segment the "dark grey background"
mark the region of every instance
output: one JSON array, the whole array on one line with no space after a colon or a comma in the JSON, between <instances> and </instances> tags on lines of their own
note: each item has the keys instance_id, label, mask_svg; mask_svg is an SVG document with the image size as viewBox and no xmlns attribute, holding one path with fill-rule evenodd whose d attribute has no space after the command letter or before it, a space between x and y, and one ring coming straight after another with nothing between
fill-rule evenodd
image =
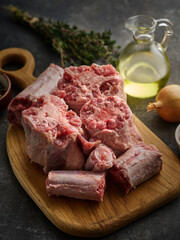
<instances>
[{"instance_id":1,"label":"dark grey background","mask_svg":"<svg viewBox=\"0 0 180 240\"><path fill-rule=\"evenodd\" d=\"M112 38L123 47L131 40L132 36L130 32L125 29L124 23L127 18L134 15L141 14L149 15L155 18L168 18L174 23L174 34L167 51L171 65L171 72L168 84L176 83L180 84L180 2L177 0L146 0L140 1L136 0L132 1L128 0L97 0L86 1L76 0L37 0L25 1L21 0L11 1L0 0L0 5L4 6L11 3L20 8L28 11L33 15L45 17L65 21L70 24L77 24L81 29L101 31L109 28L112 32ZM76 239L78 238L65 234L59 230L48 220L22 188L16 179L11 169L6 151L6 134L8 126L7 115L7 110L0 112L0 239L5 240L26 240L30 239L37 240ZM117 231L108 236L101 238L106 240L115 239L128 240L151 239L164 239L173 240L180 239L180 196L173 201L150 214L138 220L124 228ZM18 24L11 18L9 13L0 6L0 50L10 47L19 47L27 49L35 56L36 63L35 76L39 75L51 62L58 63L60 62L59 56L43 43L42 39L30 30ZM133 98L128 98L128 102L133 112L138 117L163 141L174 151L176 155L180 156L174 137L174 132L178 124L167 123L160 119L156 112L147 113L146 110L147 103L155 98L140 100ZM21 90L13 87L13 97Z\"/></svg>"}]
</instances>

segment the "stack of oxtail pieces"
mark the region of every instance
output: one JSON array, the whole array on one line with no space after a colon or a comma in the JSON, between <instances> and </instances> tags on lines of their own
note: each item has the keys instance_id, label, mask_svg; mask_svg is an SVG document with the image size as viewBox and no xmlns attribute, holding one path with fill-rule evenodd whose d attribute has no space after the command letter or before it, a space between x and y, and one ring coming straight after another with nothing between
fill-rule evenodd
<instances>
[{"instance_id":1,"label":"stack of oxtail pieces","mask_svg":"<svg viewBox=\"0 0 180 240\"><path fill-rule=\"evenodd\" d=\"M31 161L36 163L42 166L45 173L48 174L46 182L47 195L62 195L75 198L99 201L103 201L104 193L106 186L106 179L119 185L122 190L128 193L130 189L147 180L159 172L162 167L162 155L155 146L151 145L148 146L144 143L140 133L134 124L132 113L126 102L126 95L124 91L124 81L117 71L110 65L105 65L101 66L94 64L91 66L70 67L63 69L57 65L51 64L37 79L34 83L18 94L11 102L8 108L8 118L10 122L24 128L26 139L26 151Z\"/></svg>"}]
</instances>

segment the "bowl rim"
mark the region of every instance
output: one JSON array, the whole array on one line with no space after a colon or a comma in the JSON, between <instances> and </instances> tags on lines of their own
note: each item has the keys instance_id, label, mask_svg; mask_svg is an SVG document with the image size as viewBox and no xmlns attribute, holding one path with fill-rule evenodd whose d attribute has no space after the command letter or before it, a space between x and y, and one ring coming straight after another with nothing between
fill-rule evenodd
<instances>
[{"instance_id":1,"label":"bowl rim","mask_svg":"<svg viewBox=\"0 0 180 240\"><path fill-rule=\"evenodd\" d=\"M176 129L175 132L175 138L178 145L180 146L180 124L179 124Z\"/></svg>"},{"instance_id":2,"label":"bowl rim","mask_svg":"<svg viewBox=\"0 0 180 240\"><path fill-rule=\"evenodd\" d=\"M11 90L11 82L8 76L4 73L0 73L0 74L4 76L7 81L8 85L8 86L5 92L0 99L1 102L8 94Z\"/></svg>"}]
</instances>

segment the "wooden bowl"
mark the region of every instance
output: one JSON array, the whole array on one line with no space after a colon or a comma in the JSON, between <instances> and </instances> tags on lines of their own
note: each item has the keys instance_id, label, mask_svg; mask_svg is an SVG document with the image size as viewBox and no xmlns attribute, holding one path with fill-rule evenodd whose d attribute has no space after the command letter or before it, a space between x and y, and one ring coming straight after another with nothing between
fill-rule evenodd
<instances>
[{"instance_id":1,"label":"wooden bowl","mask_svg":"<svg viewBox=\"0 0 180 240\"><path fill-rule=\"evenodd\" d=\"M0 83L5 90L4 94L1 96L0 97L0 111L6 108L10 101L12 96L11 87L11 82L7 75L3 73L0 73Z\"/></svg>"}]
</instances>

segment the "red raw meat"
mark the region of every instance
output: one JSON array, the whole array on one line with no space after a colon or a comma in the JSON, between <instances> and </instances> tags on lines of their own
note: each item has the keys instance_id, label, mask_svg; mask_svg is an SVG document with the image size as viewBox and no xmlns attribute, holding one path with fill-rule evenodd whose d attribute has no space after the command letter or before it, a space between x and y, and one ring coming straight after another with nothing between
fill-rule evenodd
<instances>
[{"instance_id":1,"label":"red raw meat","mask_svg":"<svg viewBox=\"0 0 180 240\"><path fill-rule=\"evenodd\" d=\"M105 97L95 98L86 103L82 108L80 112L80 116L82 121L90 135L92 137L99 139L106 145L112 149L117 156L118 156L132 146L140 142L142 142L142 138L139 132L134 123L132 113L126 102L122 99L117 96L111 96L109 97Z\"/></svg>"},{"instance_id":2,"label":"red raw meat","mask_svg":"<svg viewBox=\"0 0 180 240\"><path fill-rule=\"evenodd\" d=\"M16 96L11 102L8 108L8 118L10 122L19 125L23 125L26 137L26 151L31 160L39 165L43 166L45 173L49 173L46 183L46 187L48 195L63 195L69 197L101 201L103 200L105 188L105 173L107 169L112 179L126 192L150 178L160 171L162 167L162 156L156 147L152 145L148 146L144 144L141 136L134 123L132 113L126 102L126 95L124 91L124 80L115 69L112 65L105 65L101 66L94 64L90 67L89 66L71 67L63 69L57 65L51 64L37 79L36 81ZM84 162L84 154L89 155L86 164ZM77 171L83 169L85 165L85 171ZM72 109L68 112L68 106ZM76 114L80 113L80 117ZM120 155L118 159L115 158Z\"/></svg>"},{"instance_id":3,"label":"red raw meat","mask_svg":"<svg viewBox=\"0 0 180 240\"><path fill-rule=\"evenodd\" d=\"M82 123L79 117L72 111L67 111L67 106L64 101L64 100L52 95L46 95L39 98L34 106L27 109L23 111L22 116L22 125L23 125L26 137L26 150L28 155L32 161L37 163L44 167L44 171L47 173L51 170L59 169L63 169L78 170L82 169L84 164L84 155L82 151L78 145L77 140L78 135L83 134L83 131L81 127Z\"/></svg>"},{"instance_id":4,"label":"red raw meat","mask_svg":"<svg viewBox=\"0 0 180 240\"><path fill-rule=\"evenodd\" d=\"M57 87L57 86L58 81L62 78L64 72L63 68L60 67L54 64L50 64L50 66L30 85L18 94L10 103L8 107L8 118L9 122L21 126L22 111L32 106L33 102L37 100L36 99L42 95L45 95L49 93Z\"/></svg>"},{"instance_id":5,"label":"red raw meat","mask_svg":"<svg viewBox=\"0 0 180 240\"><path fill-rule=\"evenodd\" d=\"M79 114L81 107L88 101L94 98L105 96L116 95L126 100L126 95L124 91L124 80L115 69L112 65L106 65L100 66L93 63L91 67L87 66L74 67L64 68L64 74L63 78L59 81L58 86L59 91L55 89L54 94L58 96L63 97L66 102L70 107L73 110L78 114Z\"/></svg>"},{"instance_id":6,"label":"red raw meat","mask_svg":"<svg viewBox=\"0 0 180 240\"><path fill-rule=\"evenodd\" d=\"M99 201L103 201L103 199L105 188L105 173L103 172L95 172L89 171L91 172L85 171L53 171L49 172L48 177L46 181L46 188L48 195L54 195L59 196L61 195L69 197L81 199L85 199Z\"/></svg>"},{"instance_id":7,"label":"red raw meat","mask_svg":"<svg viewBox=\"0 0 180 240\"><path fill-rule=\"evenodd\" d=\"M114 161L116 158L115 154L114 153L110 148L103 144L99 144L90 154L86 162L85 166L85 170L98 171L104 171L110 169L113 165Z\"/></svg>"},{"instance_id":8,"label":"red raw meat","mask_svg":"<svg viewBox=\"0 0 180 240\"><path fill-rule=\"evenodd\" d=\"M162 155L159 151L154 145L150 145L148 146L143 143L133 146L118 158L115 160L113 168L109 170L110 174L112 180L113 179L124 191L128 193L130 189L134 188L134 187L143 182L149 179L159 172L161 172L160 171L162 167Z\"/></svg>"},{"instance_id":9,"label":"red raw meat","mask_svg":"<svg viewBox=\"0 0 180 240\"><path fill-rule=\"evenodd\" d=\"M79 135L78 137L82 145L82 148L85 155L89 155L91 151L95 149L101 142L101 140L94 138L89 138L89 139L83 134L84 135Z\"/></svg>"}]
</instances>

